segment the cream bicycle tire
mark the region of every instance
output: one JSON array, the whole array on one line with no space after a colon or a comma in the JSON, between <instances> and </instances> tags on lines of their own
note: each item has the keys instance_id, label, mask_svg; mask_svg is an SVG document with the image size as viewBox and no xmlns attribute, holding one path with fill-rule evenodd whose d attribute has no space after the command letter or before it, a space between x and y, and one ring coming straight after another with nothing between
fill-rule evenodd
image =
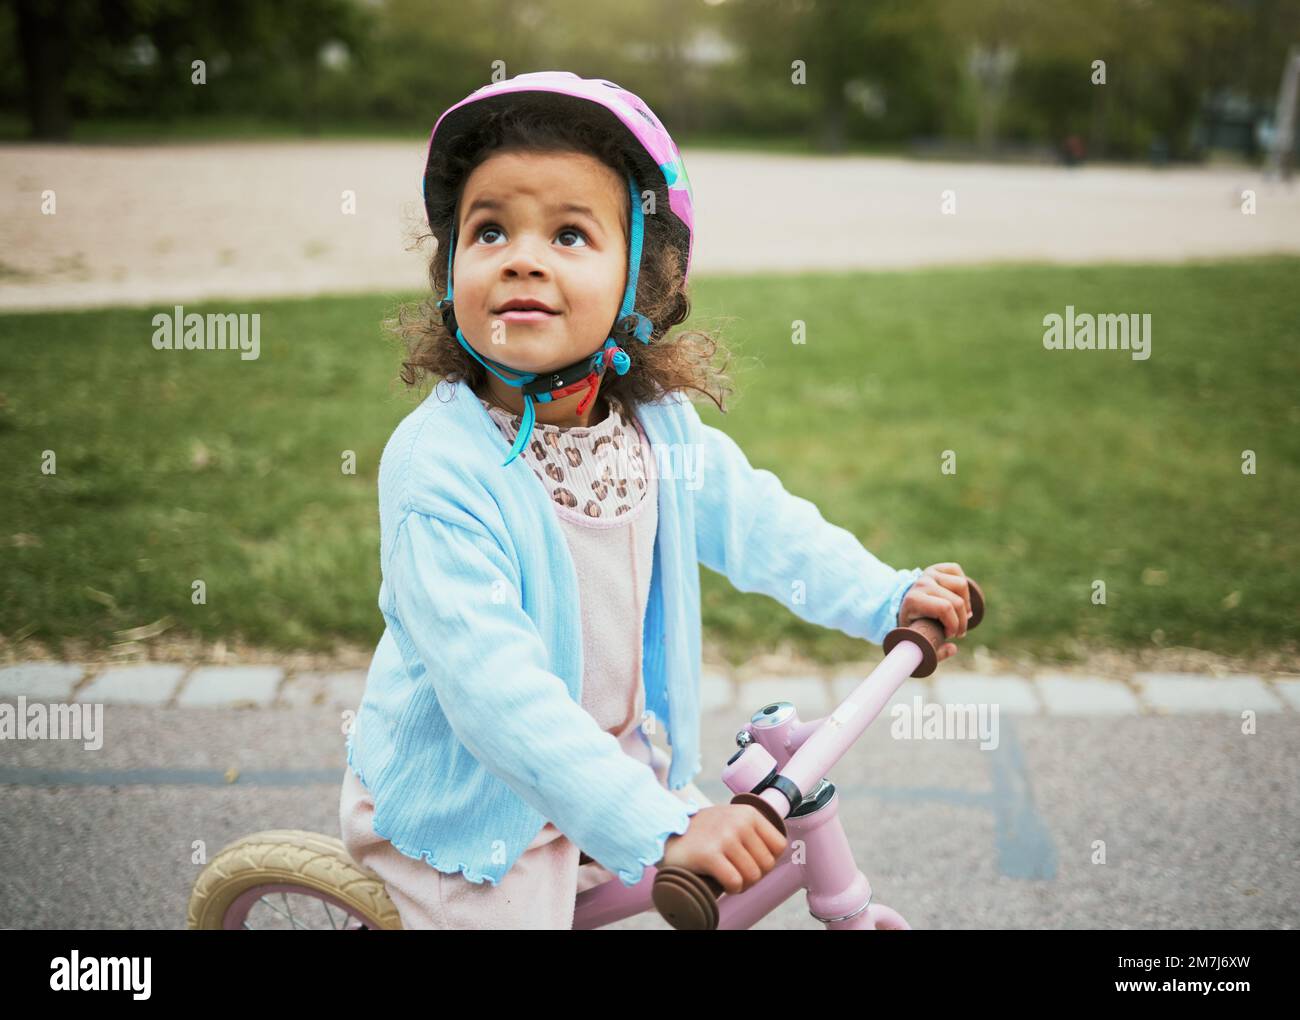
<instances>
[{"instance_id":1,"label":"cream bicycle tire","mask_svg":"<svg viewBox=\"0 0 1300 1020\"><path fill-rule=\"evenodd\" d=\"M330 900L364 921L368 927L389 930L401 930L400 918L380 879L354 862L338 838L304 830L267 830L244 836L222 849L206 866L194 884L187 912L187 928L193 930L221 930L230 927L228 915L239 900L260 887L287 888Z\"/></svg>"}]
</instances>

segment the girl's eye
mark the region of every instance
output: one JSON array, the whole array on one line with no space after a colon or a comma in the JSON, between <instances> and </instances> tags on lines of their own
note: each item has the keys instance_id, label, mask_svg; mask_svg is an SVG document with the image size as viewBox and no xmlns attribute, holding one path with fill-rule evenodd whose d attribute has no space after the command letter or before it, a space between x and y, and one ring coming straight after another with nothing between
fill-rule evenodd
<instances>
[{"instance_id":1,"label":"girl's eye","mask_svg":"<svg viewBox=\"0 0 1300 1020\"><path fill-rule=\"evenodd\" d=\"M478 228L475 235L477 240L482 240L485 234L496 233L504 233L494 224L486 224L482 227ZM582 238L585 246L586 240L586 235L582 230L576 227L570 226L564 228L557 234L557 238L569 234L574 234ZM572 245L564 244L565 247L575 247L578 245Z\"/></svg>"},{"instance_id":2,"label":"girl's eye","mask_svg":"<svg viewBox=\"0 0 1300 1020\"><path fill-rule=\"evenodd\" d=\"M561 231L557 236L558 237L568 234L574 234L584 239L584 245L586 236L581 230L575 227L565 227ZM563 245L567 247L573 247L570 245Z\"/></svg>"}]
</instances>

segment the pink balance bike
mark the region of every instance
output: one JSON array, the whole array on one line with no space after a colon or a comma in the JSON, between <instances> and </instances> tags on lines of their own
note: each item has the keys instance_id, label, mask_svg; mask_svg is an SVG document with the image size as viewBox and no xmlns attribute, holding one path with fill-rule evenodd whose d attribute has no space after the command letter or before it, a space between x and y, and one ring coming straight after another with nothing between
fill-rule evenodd
<instances>
[{"instance_id":1,"label":"pink balance bike","mask_svg":"<svg viewBox=\"0 0 1300 1020\"><path fill-rule=\"evenodd\" d=\"M840 820L835 787L825 776L885 708L905 678L930 676L937 666L937 650L945 640L943 627L933 619L921 619L890 632L883 641L884 659L828 717L802 723L793 704L782 701L763 706L737 735L738 751L726 762L721 780L735 794L730 803L754 805L788 840L786 848L772 870L742 893L727 895L715 878L677 867L647 867L641 881L630 888L616 878L577 894L574 929L594 929L653 908L677 930L748 929L802 888L806 889L809 912L829 929L904 930L911 928L897 911L874 902L870 883L856 864ZM969 582L972 612L967 629L976 627L984 616L984 597L974 580Z\"/></svg>"},{"instance_id":2,"label":"pink balance bike","mask_svg":"<svg viewBox=\"0 0 1300 1020\"><path fill-rule=\"evenodd\" d=\"M857 866L838 815L837 791L826 775L883 710L905 678L930 676L945 634L937 620L922 619L891 631L883 641L884 659L828 717L802 723L793 704L781 701L760 708L736 737L739 750L726 762L721 779L735 795L730 802L754 805L787 839L787 846L773 869L741 894L727 895L717 879L677 867L646 867L641 881L629 888L616 878L577 894L573 929L594 929L655 909L674 928L683 930L748 929L803 887L810 912L829 929L905 930L911 927L895 910L874 902L871 884ZM190 929L401 929L400 918L379 876L353 861L337 837L301 830L269 830L248 835L227 846L205 867L192 890L186 923ZM985 615L983 591L970 580L971 615L967 629L976 627ZM580 864L593 860L583 852Z\"/></svg>"}]
</instances>

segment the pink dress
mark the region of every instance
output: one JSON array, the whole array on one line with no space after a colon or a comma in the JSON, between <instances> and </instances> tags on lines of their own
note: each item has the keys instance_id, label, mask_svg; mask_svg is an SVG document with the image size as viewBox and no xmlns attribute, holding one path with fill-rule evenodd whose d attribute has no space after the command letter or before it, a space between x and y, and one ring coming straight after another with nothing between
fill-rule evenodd
<instances>
[{"instance_id":1,"label":"pink dress","mask_svg":"<svg viewBox=\"0 0 1300 1020\"><path fill-rule=\"evenodd\" d=\"M615 736L625 752L652 770L665 787L670 758L643 733L642 628L650 583L657 526L657 478L647 469L652 452L641 426L613 401L609 415L598 424L586 427L538 424L522 454L550 495L573 557L580 592L584 656L581 705L605 731ZM443 874L423 860L405 856L372 829L373 800L354 772L346 767L340 802L341 837L352 858L382 878L406 928L467 929L572 929L577 892L617 877L595 862L578 865L580 850L548 820L498 885L470 883L462 874ZM521 418L483 400L484 406L509 443L513 443ZM693 783L673 793L704 808L712 804Z\"/></svg>"}]
</instances>

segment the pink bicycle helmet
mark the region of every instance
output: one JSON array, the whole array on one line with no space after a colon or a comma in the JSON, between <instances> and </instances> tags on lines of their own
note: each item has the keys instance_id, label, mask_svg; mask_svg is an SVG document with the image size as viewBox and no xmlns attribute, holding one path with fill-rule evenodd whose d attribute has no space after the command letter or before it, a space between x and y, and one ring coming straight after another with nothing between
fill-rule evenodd
<instances>
[{"instance_id":1,"label":"pink bicycle helmet","mask_svg":"<svg viewBox=\"0 0 1300 1020\"><path fill-rule=\"evenodd\" d=\"M641 264L644 230L641 191L654 190L656 215L667 213L670 242L682 253L683 285L689 276L693 244L693 198L691 186L680 151L660 121L638 96L605 79L584 79L567 70L524 73L480 88L441 114L431 134L423 181L423 195L428 223L434 227L434 210L452 204L461 181L450 179L446 170L456 153L473 144L478 128L489 115L505 106L562 114L570 111L606 122L614 137L620 139L631 170L628 176L631 217L628 278L622 303L606 342L595 353L545 376L519 371L480 355L465 339L455 319L452 268L456 244L456 212L453 216L448 246L447 295L437 304L446 326L467 352L501 380L523 391L525 408L522 424L505 467L523 450L535 422L534 401L549 402L588 387L588 393L577 409L581 414L595 394L601 376L611 363L620 376L628 371L632 359L618 343L634 338L649 344L654 324L635 309L636 286ZM514 374L514 379L503 375L499 368Z\"/></svg>"}]
</instances>

